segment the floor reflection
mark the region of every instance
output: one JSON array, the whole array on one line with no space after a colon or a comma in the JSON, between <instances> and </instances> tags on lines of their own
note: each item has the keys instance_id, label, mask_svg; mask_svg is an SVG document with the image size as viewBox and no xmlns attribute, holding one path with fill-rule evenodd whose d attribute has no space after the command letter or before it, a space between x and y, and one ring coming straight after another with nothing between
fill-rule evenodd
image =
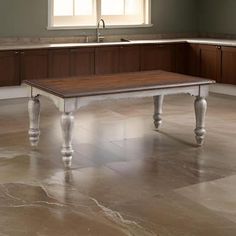
<instances>
[{"instance_id":1,"label":"floor reflection","mask_svg":"<svg viewBox=\"0 0 236 236\"><path fill-rule=\"evenodd\" d=\"M0 126L0 234L14 236L33 235L68 236L81 235L85 236L110 235L115 236L130 235L141 236L150 235L181 236L185 235L218 236L236 234L235 188L236 162L235 156L236 116L235 112L236 101L233 97L211 95L208 100L207 127L206 143L200 148L195 146L193 98L183 95L166 97L164 106L163 123L159 132L154 129L152 120L153 110L153 101L149 98L92 104L81 109L75 116L76 122L73 142L74 152L72 168L65 171L61 158L61 135L59 113L50 101L42 98L41 133L40 142L36 150L32 150L29 144L27 131L28 127L27 99L0 101L1 113Z\"/></svg>"}]
</instances>

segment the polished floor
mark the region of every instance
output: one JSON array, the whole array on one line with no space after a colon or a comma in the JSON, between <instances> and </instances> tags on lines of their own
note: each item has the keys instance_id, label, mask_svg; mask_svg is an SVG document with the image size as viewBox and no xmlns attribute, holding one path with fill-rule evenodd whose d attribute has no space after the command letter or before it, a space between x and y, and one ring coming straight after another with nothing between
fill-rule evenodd
<instances>
[{"instance_id":1,"label":"polished floor","mask_svg":"<svg viewBox=\"0 0 236 236\"><path fill-rule=\"evenodd\" d=\"M143 99L111 101L95 103L83 108L75 115L76 120L73 144L75 151L71 170L64 170L60 157L61 132L60 127L60 114L50 100L42 99L41 120L41 134L39 146L34 151L29 144L27 134L28 124L27 99L0 100L0 236L21 236L25 235L50 236L95 236L221 236L236 236L236 98L212 94L208 99L208 109L206 122L207 134L204 147L196 147L193 130L194 124L193 98L187 95L171 96L165 98L164 106L163 123L160 132L155 131L152 121L153 106L152 99L147 98Z\"/></svg>"}]
</instances>

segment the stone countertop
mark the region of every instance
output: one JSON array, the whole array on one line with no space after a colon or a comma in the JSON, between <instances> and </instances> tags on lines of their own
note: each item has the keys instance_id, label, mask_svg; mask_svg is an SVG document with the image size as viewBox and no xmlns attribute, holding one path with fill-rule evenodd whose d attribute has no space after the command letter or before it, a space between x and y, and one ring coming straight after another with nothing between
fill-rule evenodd
<instances>
[{"instance_id":1,"label":"stone countertop","mask_svg":"<svg viewBox=\"0 0 236 236\"><path fill-rule=\"evenodd\" d=\"M236 40L222 39L213 39L201 38L197 38L195 39L189 39L185 40L189 43L202 44L214 45L223 46L236 46Z\"/></svg>"},{"instance_id":2,"label":"stone countertop","mask_svg":"<svg viewBox=\"0 0 236 236\"><path fill-rule=\"evenodd\" d=\"M155 44L176 43L184 43L205 44L209 45L230 46L236 46L236 40L221 39L193 38L183 38L181 39L169 39L147 40L131 40L128 42L117 41L115 42L106 42L98 43L94 42L88 43L54 43L50 44L40 43L10 44L0 44L0 49L1 51L8 50L17 50L36 49L42 49L61 48L65 48L84 47L105 46L112 46L127 45L148 44Z\"/></svg>"},{"instance_id":3,"label":"stone countertop","mask_svg":"<svg viewBox=\"0 0 236 236\"><path fill-rule=\"evenodd\" d=\"M225 46L236 46L236 40L220 39L199 38L183 38L181 39L175 39L157 40L137 40L131 41L133 40L129 41L134 44L157 43L157 44L168 43L178 43L183 42L181 43L187 42L185 43L202 44L214 45Z\"/></svg>"}]
</instances>

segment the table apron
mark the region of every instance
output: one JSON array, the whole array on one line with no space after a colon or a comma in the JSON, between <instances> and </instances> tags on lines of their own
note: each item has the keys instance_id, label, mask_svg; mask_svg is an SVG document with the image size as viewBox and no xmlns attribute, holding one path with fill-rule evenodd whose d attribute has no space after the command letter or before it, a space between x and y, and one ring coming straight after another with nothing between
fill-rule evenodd
<instances>
[{"instance_id":1,"label":"table apron","mask_svg":"<svg viewBox=\"0 0 236 236\"><path fill-rule=\"evenodd\" d=\"M177 87L173 87L153 89L148 90L136 91L126 92L114 93L99 95L95 95L80 97L62 98L51 93L32 86L28 85L29 90L28 97L34 97L40 95L44 96L52 100L59 111L67 113L76 111L81 107L88 105L90 103L99 101L116 99L129 98L134 98L151 97L160 95L183 94L183 93L192 95L193 96L204 97L208 96L209 87L208 83L203 85L197 85Z\"/></svg>"}]
</instances>

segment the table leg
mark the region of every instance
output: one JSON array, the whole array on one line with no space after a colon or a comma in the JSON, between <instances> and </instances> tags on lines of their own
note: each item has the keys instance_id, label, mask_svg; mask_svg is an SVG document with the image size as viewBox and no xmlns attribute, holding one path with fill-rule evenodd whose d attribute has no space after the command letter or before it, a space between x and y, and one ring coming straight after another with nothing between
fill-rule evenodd
<instances>
[{"instance_id":1,"label":"table leg","mask_svg":"<svg viewBox=\"0 0 236 236\"><path fill-rule=\"evenodd\" d=\"M29 133L29 139L32 147L33 146L37 146L39 140L40 132L39 128L40 114L40 102L38 96L31 98L28 103L29 121L29 126L30 124L28 135Z\"/></svg>"},{"instance_id":2,"label":"table leg","mask_svg":"<svg viewBox=\"0 0 236 236\"><path fill-rule=\"evenodd\" d=\"M197 144L200 146L202 145L204 141L204 137L206 132L205 127L205 116L207 108L207 103L205 98L203 97L198 97L200 96L196 97L194 105L195 105L195 109L196 123L196 129L194 130L196 137Z\"/></svg>"},{"instance_id":3,"label":"table leg","mask_svg":"<svg viewBox=\"0 0 236 236\"><path fill-rule=\"evenodd\" d=\"M162 107L163 103L164 95L153 96L154 102L154 116L153 114L154 124L157 129L158 129L162 122L161 113L162 115Z\"/></svg>"},{"instance_id":4,"label":"table leg","mask_svg":"<svg viewBox=\"0 0 236 236\"><path fill-rule=\"evenodd\" d=\"M61 123L63 142L61 151L62 155L62 159L65 166L65 167L69 168L71 165L73 151L72 146L72 134L74 122L74 118L72 114L73 113L63 113L61 117Z\"/></svg>"}]
</instances>

